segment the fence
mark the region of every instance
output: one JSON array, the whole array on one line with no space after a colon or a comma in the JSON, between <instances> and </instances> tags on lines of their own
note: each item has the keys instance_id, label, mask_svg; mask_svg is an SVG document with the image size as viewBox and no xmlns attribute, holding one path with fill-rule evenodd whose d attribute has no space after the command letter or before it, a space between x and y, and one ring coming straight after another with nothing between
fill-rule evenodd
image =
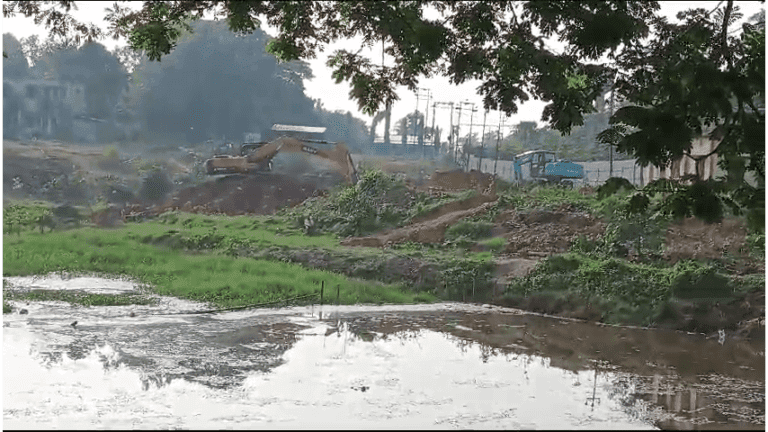
<instances>
[{"instance_id":1,"label":"fence","mask_svg":"<svg viewBox=\"0 0 768 432\"><path fill-rule=\"evenodd\" d=\"M607 180L610 176L610 161L596 161L594 162L576 162L584 167L584 184L588 184L594 186L598 185ZM625 178L635 185L642 186L644 180L643 177L642 168L632 160L613 161L613 177L621 177ZM493 174L495 165L497 177L512 182L514 178L514 171L512 161L483 158L480 171ZM469 169L477 169L479 159L471 155Z\"/></svg>"}]
</instances>

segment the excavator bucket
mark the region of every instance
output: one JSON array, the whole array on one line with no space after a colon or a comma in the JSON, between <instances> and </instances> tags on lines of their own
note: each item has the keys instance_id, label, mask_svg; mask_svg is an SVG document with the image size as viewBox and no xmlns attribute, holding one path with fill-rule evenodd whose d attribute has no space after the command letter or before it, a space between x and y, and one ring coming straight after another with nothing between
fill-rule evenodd
<instances>
[{"instance_id":1,"label":"excavator bucket","mask_svg":"<svg viewBox=\"0 0 768 432\"><path fill-rule=\"evenodd\" d=\"M348 149L343 143L338 143L330 150L319 149L295 138L284 136L262 146L243 156L234 157L230 156L220 156L209 159L205 162L206 171L209 175L225 173L234 173L249 174L268 170L271 165L271 160L279 153L307 153L328 160L334 164L334 169L342 175L348 183L355 184L358 180L358 176Z\"/></svg>"}]
</instances>

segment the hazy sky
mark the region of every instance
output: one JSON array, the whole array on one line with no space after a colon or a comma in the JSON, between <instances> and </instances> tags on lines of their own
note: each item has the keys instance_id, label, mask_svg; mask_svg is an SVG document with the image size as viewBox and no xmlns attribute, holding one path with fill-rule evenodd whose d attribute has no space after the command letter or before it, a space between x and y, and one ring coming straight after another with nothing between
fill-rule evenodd
<instances>
[{"instance_id":1,"label":"hazy sky","mask_svg":"<svg viewBox=\"0 0 768 432\"><path fill-rule=\"evenodd\" d=\"M356 103L348 99L349 83L335 84L331 76L331 69L324 65L328 56L336 49L347 49L356 51L361 45L361 41L350 40L338 42L330 45L314 59L307 60L313 69L315 79L305 82L306 92L309 97L322 100L326 109L350 111L356 116L365 119L369 125L372 118L358 111ZM428 111L428 124L432 125L432 102L437 101L456 103L462 101L474 102L477 110L474 115L474 122L477 126L483 120L482 97L476 94L476 88L480 85L480 81L469 81L459 86L449 84L448 78L442 77L422 78L418 86L423 89L418 104L419 109L423 112L427 109L426 88L431 91L430 107ZM42 38L46 38L48 34L43 25L35 25L32 19L18 15L13 18L2 18L2 33L11 33L18 39L35 34ZM104 9L113 5L110 1L76 2L78 10L71 13L76 19L87 22L92 22L105 28ZM537 121L541 125L541 112L546 103L538 101L530 101L520 106L518 113L504 120L505 125L512 125L524 121ZM673 19L675 14L682 10L699 7L712 11L721 1L661 1L661 12ZM417 99L415 94L400 86L398 93L400 100L393 105L392 122L411 112L417 107ZM740 27L742 21L761 10L764 5L756 1L735 1L744 15L743 19L731 28ZM435 118L437 124L447 131L450 110L437 108ZM110 38L99 41L110 50L126 44L125 40L114 40ZM378 44L371 49L362 51L381 63L381 45ZM488 123L498 125L500 117L499 112L488 112ZM462 114L461 125L470 123L470 116L467 108ZM261 28L271 35L276 35L275 29L265 24ZM383 122L376 128L379 134L383 133ZM460 131L462 135L468 132L468 127L463 126ZM549 46L556 47L558 43L552 42ZM475 126L472 131L480 131L479 127ZM134 7L139 8L141 3L136 2ZM392 60L385 58L385 64Z\"/></svg>"}]
</instances>

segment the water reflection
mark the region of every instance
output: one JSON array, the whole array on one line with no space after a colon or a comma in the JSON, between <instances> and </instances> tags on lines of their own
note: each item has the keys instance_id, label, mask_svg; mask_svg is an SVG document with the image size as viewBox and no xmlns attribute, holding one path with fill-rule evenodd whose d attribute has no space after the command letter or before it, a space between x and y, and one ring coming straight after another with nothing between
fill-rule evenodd
<instances>
[{"instance_id":1,"label":"water reflection","mask_svg":"<svg viewBox=\"0 0 768 432\"><path fill-rule=\"evenodd\" d=\"M242 311L212 315L119 317L107 308L78 308L38 303L31 306L29 315L4 316L4 413L5 427L234 428L278 427L343 428L567 428L723 428L764 429L764 344L710 340L678 333L609 328L535 316L442 305L417 308L397 307L350 307L298 308L280 311ZM80 323L76 329L69 326L73 312Z\"/></svg>"}]
</instances>

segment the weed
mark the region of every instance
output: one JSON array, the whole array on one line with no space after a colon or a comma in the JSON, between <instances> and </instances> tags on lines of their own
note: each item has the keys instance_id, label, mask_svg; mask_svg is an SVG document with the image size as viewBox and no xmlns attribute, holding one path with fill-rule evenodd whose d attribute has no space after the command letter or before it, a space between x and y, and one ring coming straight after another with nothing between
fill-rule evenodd
<instances>
[{"instance_id":1,"label":"weed","mask_svg":"<svg viewBox=\"0 0 768 432\"><path fill-rule=\"evenodd\" d=\"M445 233L445 239L448 241L454 241L459 239L478 240L478 239L490 237L493 224L486 222L475 222L466 220L462 220L448 227Z\"/></svg>"},{"instance_id":2,"label":"weed","mask_svg":"<svg viewBox=\"0 0 768 432\"><path fill-rule=\"evenodd\" d=\"M493 252L496 253L503 251L506 244L506 239L502 237L495 237L479 242Z\"/></svg>"},{"instance_id":3,"label":"weed","mask_svg":"<svg viewBox=\"0 0 768 432\"><path fill-rule=\"evenodd\" d=\"M750 231L747 235L745 241L745 245L744 247L750 256L757 259L761 260L765 260L765 236L764 232L760 232Z\"/></svg>"},{"instance_id":4,"label":"weed","mask_svg":"<svg viewBox=\"0 0 768 432\"><path fill-rule=\"evenodd\" d=\"M525 277L513 279L506 292L507 297L521 296L526 297L542 291L570 293L588 302L602 302L605 320L616 323L623 322L647 325L655 320L662 311L662 303L672 298L725 298L732 295L737 284L718 272L714 266L693 261L682 261L672 266L634 263L615 257L603 257L578 253L570 253L549 257L540 263L532 273ZM742 285L754 285L756 281L751 280Z\"/></svg>"}]
</instances>

